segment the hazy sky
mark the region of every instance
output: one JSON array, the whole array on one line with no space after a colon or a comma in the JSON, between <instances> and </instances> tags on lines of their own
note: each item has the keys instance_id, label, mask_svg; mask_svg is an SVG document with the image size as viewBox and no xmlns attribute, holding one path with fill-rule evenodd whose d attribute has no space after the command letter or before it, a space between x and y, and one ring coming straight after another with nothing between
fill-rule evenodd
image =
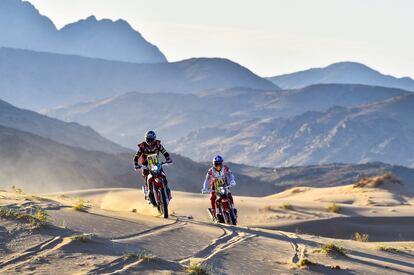
<instances>
[{"instance_id":1,"label":"hazy sky","mask_svg":"<svg viewBox=\"0 0 414 275\"><path fill-rule=\"evenodd\" d=\"M200 1L196 0L30 0L41 12L51 18L59 28L66 24L86 17L93 14L98 18L125 19L148 40L159 47L171 62L192 57L224 57L234 60L264 77L314 67L324 66L334 62L348 60L361 62L388 74L414 77L414 0L408 0L220 0Z\"/></svg>"}]
</instances>

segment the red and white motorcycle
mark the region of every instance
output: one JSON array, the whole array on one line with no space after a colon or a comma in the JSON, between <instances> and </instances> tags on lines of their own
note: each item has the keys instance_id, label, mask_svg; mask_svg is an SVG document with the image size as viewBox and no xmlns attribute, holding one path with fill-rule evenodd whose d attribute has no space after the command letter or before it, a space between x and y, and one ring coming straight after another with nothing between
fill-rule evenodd
<instances>
[{"instance_id":1,"label":"red and white motorcycle","mask_svg":"<svg viewBox=\"0 0 414 275\"><path fill-rule=\"evenodd\" d=\"M215 184L216 206L216 216L213 216L212 208L208 208L208 212L210 216L213 220L219 223L223 223L231 225L237 225L237 210L231 200L229 195L230 191L229 192L230 186Z\"/></svg>"},{"instance_id":2,"label":"red and white motorcycle","mask_svg":"<svg viewBox=\"0 0 414 275\"><path fill-rule=\"evenodd\" d=\"M143 186L143 191L146 199L147 199L156 206L159 212L164 218L168 218L169 214L168 207L170 199L169 189L166 184L167 180L162 168L169 163L160 162L157 154L147 155L147 160L148 164L149 174L147 177L147 182L146 186ZM153 192L149 192L150 189Z\"/></svg>"}]
</instances>

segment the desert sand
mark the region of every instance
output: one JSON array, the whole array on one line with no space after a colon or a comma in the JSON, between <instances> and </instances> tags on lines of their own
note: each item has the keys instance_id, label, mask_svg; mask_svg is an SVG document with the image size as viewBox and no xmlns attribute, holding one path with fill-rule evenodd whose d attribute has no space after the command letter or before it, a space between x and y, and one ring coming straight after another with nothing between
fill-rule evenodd
<instances>
[{"instance_id":1,"label":"desert sand","mask_svg":"<svg viewBox=\"0 0 414 275\"><path fill-rule=\"evenodd\" d=\"M362 184L328 188L297 187L271 196L260 198L234 196L239 213L239 226L216 225L210 221L206 209L209 203L208 195L179 192L174 192L170 207L172 214L169 219L159 218L155 210L144 201L141 191L136 189L98 189L49 194L25 194L23 190L1 190L0 195L1 209L22 213L36 213L36 209L43 209L48 215L47 225L37 227L21 217L6 216L3 212L0 221L0 274L171 274L186 274L189 266L200 266L214 274L414 274L414 201L411 194L399 183L373 178ZM80 211L73 210L74 205L78 207Z\"/></svg>"}]
</instances>

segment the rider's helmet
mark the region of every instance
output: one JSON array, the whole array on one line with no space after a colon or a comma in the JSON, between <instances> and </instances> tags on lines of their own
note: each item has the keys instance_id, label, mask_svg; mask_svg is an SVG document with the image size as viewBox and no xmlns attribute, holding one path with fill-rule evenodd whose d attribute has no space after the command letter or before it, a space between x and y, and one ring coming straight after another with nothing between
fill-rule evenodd
<instances>
[{"instance_id":1,"label":"rider's helmet","mask_svg":"<svg viewBox=\"0 0 414 275\"><path fill-rule=\"evenodd\" d=\"M218 155L214 157L212 161L213 166L217 169L216 170L220 171L222 167L224 160L220 155Z\"/></svg>"},{"instance_id":2,"label":"rider's helmet","mask_svg":"<svg viewBox=\"0 0 414 275\"><path fill-rule=\"evenodd\" d=\"M146 132L145 136L145 140L148 145L152 144L156 139L156 135L154 131L150 130L151 131Z\"/></svg>"}]
</instances>

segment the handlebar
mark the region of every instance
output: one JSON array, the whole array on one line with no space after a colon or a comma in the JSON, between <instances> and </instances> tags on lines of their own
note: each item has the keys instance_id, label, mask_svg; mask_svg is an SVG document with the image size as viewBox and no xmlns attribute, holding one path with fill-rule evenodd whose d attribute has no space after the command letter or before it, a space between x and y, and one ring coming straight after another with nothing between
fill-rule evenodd
<instances>
[{"instance_id":1,"label":"handlebar","mask_svg":"<svg viewBox=\"0 0 414 275\"><path fill-rule=\"evenodd\" d=\"M172 162L162 162L160 163L161 167L166 166L172 165ZM146 168L149 168L145 165L139 165L141 166L137 169L136 170L136 171L141 170L141 171Z\"/></svg>"},{"instance_id":2,"label":"handlebar","mask_svg":"<svg viewBox=\"0 0 414 275\"><path fill-rule=\"evenodd\" d=\"M201 192L203 194L207 194L211 192L212 190L211 189L207 189L207 190L202 189Z\"/></svg>"},{"instance_id":3,"label":"handlebar","mask_svg":"<svg viewBox=\"0 0 414 275\"><path fill-rule=\"evenodd\" d=\"M212 189L205 189L207 190L202 189L201 192L203 194L207 194L213 191ZM230 190L232 186L228 185L229 186L223 186L223 188L225 188L229 190Z\"/></svg>"}]
</instances>

